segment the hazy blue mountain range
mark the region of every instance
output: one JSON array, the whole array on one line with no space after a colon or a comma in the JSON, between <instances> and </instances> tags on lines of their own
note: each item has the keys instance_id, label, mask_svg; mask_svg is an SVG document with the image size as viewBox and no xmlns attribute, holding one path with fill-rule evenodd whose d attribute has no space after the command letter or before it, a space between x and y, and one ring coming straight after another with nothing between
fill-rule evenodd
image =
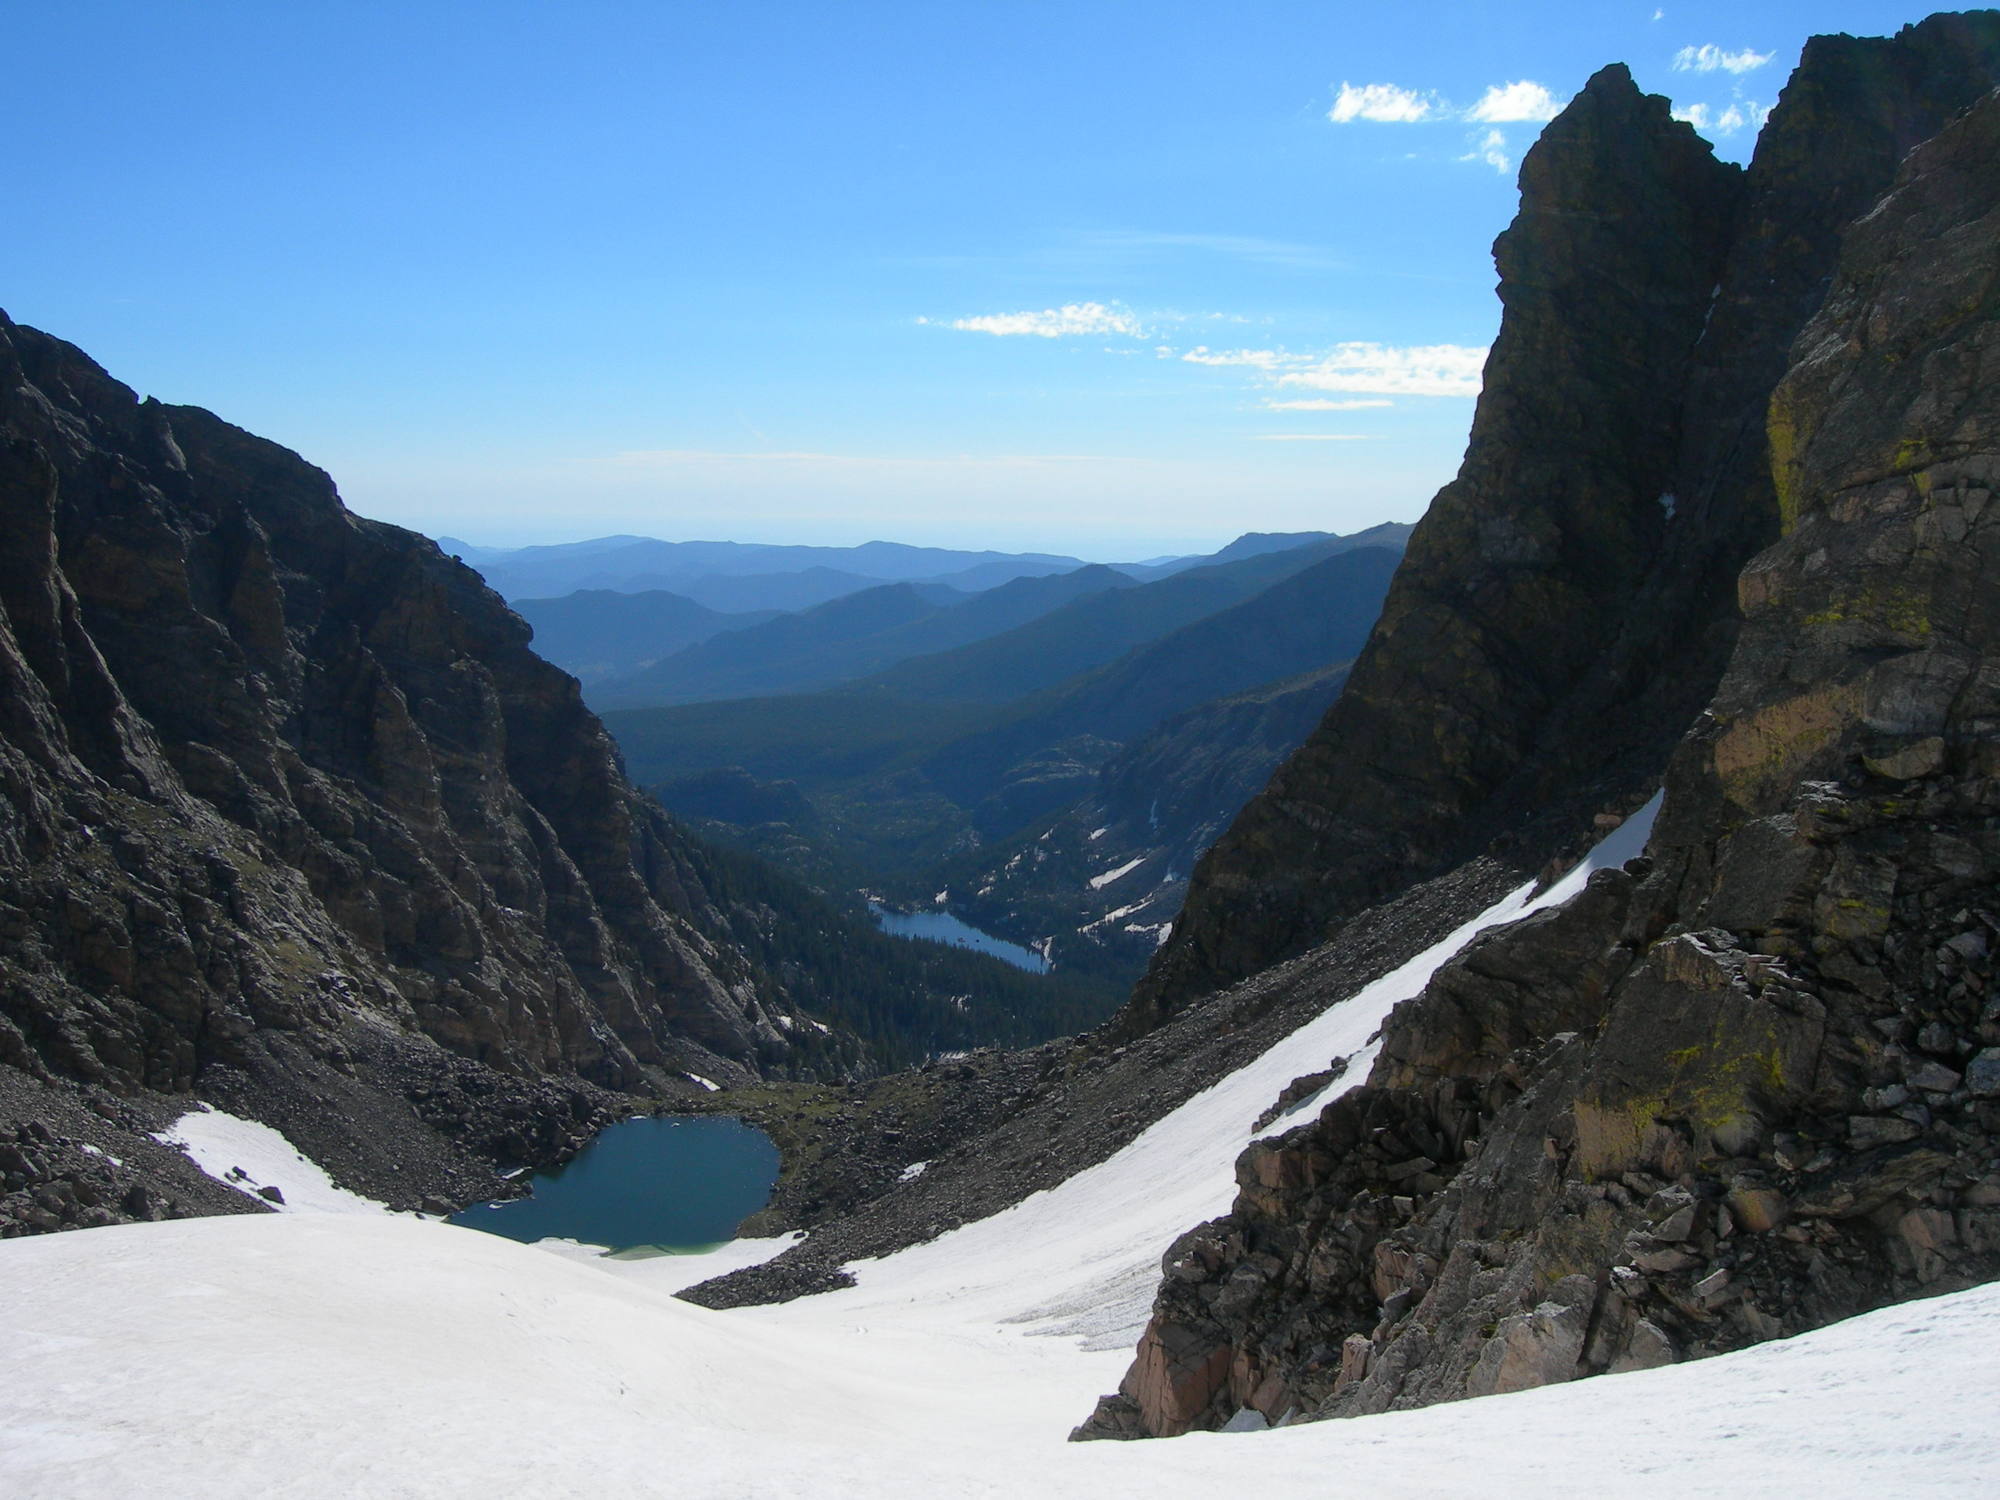
<instances>
[{"instance_id":1,"label":"hazy blue mountain range","mask_svg":"<svg viewBox=\"0 0 2000 1500\"><path fill-rule=\"evenodd\" d=\"M700 541L670 542L650 538L618 536L565 544L508 549L480 548L446 537L439 545L479 571L491 587L509 599L556 597L586 588L628 592L665 588L717 609L801 608L884 582L944 582L967 593L993 587L1012 578L1067 571L1084 565L1080 558L924 547L877 541L847 548ZM777 584L754 585L743 580L770 580L810 573L821 586L816 595L782 602L753 593ZM738 580L733 592L719 580Z\"/></svg>"},{"instance_id":2,"label":"hazy blue mountain range","mask_svg":"<svg viewBox=\"0 0 2000 1500\"><path fill-rule=\"evenodd\" d=\"M1021 626L1088 594L1136 586L1125 574L1100 564L1057 574L1019 577L974 595L942 594L939 586L902 583L880 585L724 635L718 633L658 659L644 669L605 682L591 692L591 701L598 707L638 707L817 690L865 676L904 660L977 642Z\"/></svg>"},{"instance_id":3,"label":"hazy blue mountain range","mask_svg":"<svg viewBox=\"0 0 2000 1500\"><path fill-rule=\"evenodd\" d=\"M1044 784L1035 795L1001 796L1007 776L1038 751L1086 736L1113 746L1131 743L1169 716L1282 679L1350 660L1366 640L1401 555L1393 549L1370 547L1325 557L1231 607L1216 611L1022 703L1020 714L992 730L956 741L924 763L928 775L957 802L981 808L980 831L989 836L1008 831L1058 802ZM1149 587L1162 588L1245 567L1242 563L1192 573ZM1261 565L1316 548L1254 558Z\"/></svg>"},{"instance_id":4,"label":"hazy blue mountain range","mask_svg":"<svg viewBox=\"0 0 2000 1500\"><path fill-rule=\"evenodd\" d=\"M1330 538L1282 551L1193 567L1133 588L1089 594L1022 626L968 646L907 661L856 684L866 690L915 699L1004 703L1057 685L1187 625L1248 598L1330 554L1350 549L1345 538Z\"/></svg>"},{"instance_id":5,"label":"hazy blue mountain range","mask_svg":"<svg viewBox=\"0 0 2000 1500\"><path fill-rule=\"evenodd\" d=\"M728 631L738 631L783 616L779 610L730 613L713 610L683 596L658 589L629 594L610 590L581 590L558 598L513 600L513 609L534 628L533 646L537 653L587 683L636 670L659 658Z\"/></svg>"},{"instance_id":6,"label":"hazy blue mountain range","mask_svg":"<svg viewBox=\"0 0 2000 1500\"><path fill-rule=\"evenodd\" d=\"M1086 884L1103 854L1148 861L1133 880L1148 887L1154 924L1170 919L1191 858L1316 722L1372 626L1400 552L1384 547L1340 550L1345 539L1331 538L1088 595L1023 626L968 647L921 657L838 690L607 713L633 775L682 815L820 881L931 895L942 884L1018 937L1069 933L1080 967L1135 971L1151 950L1149 935L1104 943L1082 930L1134 896ZM1163 758L1186 762L1185 786L1162 782L1162 807L1129 808L1131 776L1115 769L1136 753L1157 773ZM1059 823L1061 841L998 874L1006 859ZM1114 841L1092 848L1088 832L1115 823ZM1166 722L1187 716L1167 742L1146 747ZM1082 666L1051 683L1060 663Z\"/></svg>"},{"instance_id":7,"label":"hazy blue mountain range","mask_svg":"<svg viewBox=\"0 0 2000 1500\"><path fill-rule=\"evenodd\" d=\"M1020 567L1019 558L988 562L956 574L959 584L918 581L869 584L857 575L815 565L794 573L709 576L686 585L700 597L665 588L634 592L595 587L554 598L514 600L517 610L537 628L536 649L587 683L591 702L601 708L636 708L824 690L927 657L910 684L891 677L888 691L937 697L938 691L989 700L1041 689L1238 599L1314 558L1369 545L1399 545L1408 527L1389 523L1345 538L1326 533L1246 534L1213 555L1025 574L967 595L959 586L978 575ZM1075 603L1116 590L1135 591L1130 601L1099 601L1028 633L958 658L947 653L1001 637ZM631 539L577 545L586 557L629 551ZM759 599L774 602L763 610L724 607ZM808 553L827 549L766 549Z\"/></svg>"}]
</instances>

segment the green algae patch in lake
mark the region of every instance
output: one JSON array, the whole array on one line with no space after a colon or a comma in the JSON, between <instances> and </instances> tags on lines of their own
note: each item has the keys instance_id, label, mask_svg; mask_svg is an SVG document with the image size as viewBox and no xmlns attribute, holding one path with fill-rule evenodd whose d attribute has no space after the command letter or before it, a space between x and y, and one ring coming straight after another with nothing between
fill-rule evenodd
<instances>
[{"instance_id":1,"label":"green algae patch in lake","mask_svg":"<svg viewBox=\"0 0 2000 1500\"><path fill-rule=\"evenodd\" d=\"M777 1148L763 1132L729 1116L634 1118L609 1127L562 1169L533 1177L531 1196L474 1206L452 1216L448 1222L525 1242L564 1237L621 1251L646 1246L677 1250L704 1248L733 1239L738 1223L767 1203L780 1166Z\"/></svg>"}]
</instances>

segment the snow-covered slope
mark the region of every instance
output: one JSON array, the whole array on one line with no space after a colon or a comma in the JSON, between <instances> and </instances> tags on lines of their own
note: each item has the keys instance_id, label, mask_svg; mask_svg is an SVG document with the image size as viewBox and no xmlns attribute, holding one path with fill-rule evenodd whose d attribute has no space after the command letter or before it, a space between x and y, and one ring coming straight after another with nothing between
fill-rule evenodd
<instances>
[{"instance_id":1,"label":"snow-covered slope","mask_svg":"<svg viewBox=\"0 0 2000 1500\"><path fill-rule=\"evenodd\" d=\"M1745 1482L1838 1495L1974 1493L2000 1456L1987 1408L2000 1365L2000 1288L1906 1306L1791 1341L1704 1363L1357 1421L1156 1443L1067 1445L1065 1433L1123 1373L1166 1244L1231 1201L1231 1165L1257 1114L1291 1078L1346 1055L1358 1081L1380 1020L1477 927L1565 897L1585 879L1589 865L1538 899L1520 890L1467 928L1183 1106L1103 1164L992 1218L857 1270L855 1289L776 1307L710 1312L669 1295L705 1271L744 1263L748 1244L702 1259L584 1260L417 1220L305 1213L88 1230L0 1245L0 1295L11 1331L0 1345L0 1492L35 1496L250 1495L1102 1496L1232 1490L1314 1494L1337 1474L1343 1488L1411 1495L1736 1495ZM1641 845L1650 814L1632 819L1591 862L1621 862Z\"/></svg>"},{"instance_id":2,"label":"snow-covered slope","mask_svg":"<svg viewBox=\"0 0 2000 1500\"><path fill-rule=\"evenodd\" d=\"M1406 1496L1609 1495L1740 1496L1750 1476L1763 1492L1853 1496L1980 1494L2000 1450L1989 1416L2000 1370L2000 1287L1899 1307L1812 1335L1703 1363L1350 1422L1138 1444L1065 1444L1079 1393L1118 1371L1123 1355L1079 1356L1063 1342L898 1321L886 1306L849 1319L709 1312L599 1270L470 1231L387 1218L292 1215L128 1226L17 1242L5 1247L9 1336L0 1355L0 1490L18 1496L1090 1496L1203 1493L1318 1494L1337 1476L1344 1492Z\"/></svg>"}]
</instances>

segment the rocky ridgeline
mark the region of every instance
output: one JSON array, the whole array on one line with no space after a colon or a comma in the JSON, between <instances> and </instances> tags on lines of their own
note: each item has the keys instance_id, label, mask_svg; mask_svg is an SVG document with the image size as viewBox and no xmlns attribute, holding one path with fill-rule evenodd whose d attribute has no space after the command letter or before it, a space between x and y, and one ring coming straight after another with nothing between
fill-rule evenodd
<instances>
[{"instance_id":1,"label":"rocky ridgeline","mask_svg":"<svg viewBox=\"0 0 2000 1500\"><path fill-rule=\"evenodd\" d=\"M297 1127L301 1146L367 1180L387 1172L389 1144L425 1134L525 1160L569 1149L584 1117L607 1106L582 1082L543 1098L545 1075L627 1090L672 1089L684 1070L741 1081L793 1059L789 1012L733 946L695 860L663 816L626 786L612 745L568 678L528 650L528 630L475 576L420 537L349 514L324 473L201 410L141 402L70 345L0 318L0 1023L0 1069L54 1090L84 1085L157 1100L200 1092ZM564 1123L552 1133L524 1122L543 1113Z\"/></svg>"},{"instance_id":2,"label":"rocky ridgeline","mask_svg":"<svg viewBox=\"0 0 2000 1500\"><path fill-rule=\"evenodd\" d=\"M1640 95L1622 66L1598 73L1524 159L1521 213L1495 246L1504 310L1463 466L1417 526L1371 641L1323 724L1194 870L1184 912L1120 1022L1130 1037L1178 1008L1323 939L1350 915L1481 850L1535 866L1588 829L1593 813L1656 784L1674 744L1713 693L1736 638L1736 574L1780 533L1763 418L1795 337L1822 299L1844 227L1883 195L1903 155L2000 81L2000 12L1936 16L1889 39L1813 38L1764 130L1748 172L1719 162L1661 98Z\"/></svg>"},{"instance_id":3,"label":"rocky ridgeline","mask_svg":"<svg viewBox=\"0 0 2000 1500\"><path fill-rule=\"evenodd\" d=\"M2000 94L1993 94L1909 156L1889 192L1845 232L1822 308L1802 330L1768 409L1780 538L1741 572L1742 631L1712 702L1674 752L1648 857L1597 875L1571 905L1484 936L1392 1016L1368 1084L1240 1158L1235 1209L1176 1243L1135 1364L1079 1436L1153 1436L1224 1425L1246 1408L1271 1422L1382 1411L1688 1359L1803 1330L1886 1303L2000 1276L2000 592ZM1900 58L1814 43L1813 56Z\"/></svg>"}]
</instances>

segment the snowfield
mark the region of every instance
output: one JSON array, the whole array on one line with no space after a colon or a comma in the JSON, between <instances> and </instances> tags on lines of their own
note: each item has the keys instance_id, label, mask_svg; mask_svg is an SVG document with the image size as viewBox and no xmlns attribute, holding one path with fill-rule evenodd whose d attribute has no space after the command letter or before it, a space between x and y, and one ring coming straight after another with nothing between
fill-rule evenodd
<instances>
[{"instance_id":1,"label":"snowfield","mask_svg":"<svg viewBox=\"0 0 2000 1500\"><path fill-rule=\"evenodd\" d=\"M1161 1252L1184 1229L1227 1208L1249 1123L1291 1078L1350 1055L1349 1084L1365 1076L1380 1021L1477 928L1568 897L1596 864L1619 863L1642 846L1651 809L1612 835L1592 862L1537 899L1521 889L1444 943L1317 1020L1158 1123L1110 1160L1005 1212L889 1258L856 1265L856 1288L778 1307L715 1312L673 1300L672 1290L780 1250L786 1242L738 1242L705 1257L598 1258L573 1243L535 1247L407 1217L309 1211L90 1230L0 1243L0 1288L9 1332L0 1342L0 1495L43 1496L1037 1496L1370 1492L1384 1496L1740 1496L1749 1488L1837 1497L1989 1493L2000 1459L1992 1393L2000 1383L2000 1285L1891 1309L1807 1336L1700 1363L1353 1421L1149 1443L1068 1445L1065 1435L1121 1377L1149 1304ZM225 1163L258 1172L233 1132Z\"/></svg>"},{"instance_id":2,"label":"snowfield","mask_svg":"<svg viewBox=\"0 0 2000 1500\"><path fill-rule=\"evenodd\" d=\"M1350 1422L1132 1444L1065 1444L1064 1433L1123 1367L1124 1354L1079 1355L1066 1342L936 1320L707 1312L629 1279L472 1231L400 1219L301 1214L128 1226L10 1242L1 1258L11 1330L0 1363L0 1491L16 1496L411 1496L1104 1497L1219 1492L1271 1495L1528 1496L1967 1496L1988 1492L2000 1443L1990 1416L2000 1368L2000 1286L1901 1306L1806 1336L1705 1362Z\"/></svg>"}]
</instances>

